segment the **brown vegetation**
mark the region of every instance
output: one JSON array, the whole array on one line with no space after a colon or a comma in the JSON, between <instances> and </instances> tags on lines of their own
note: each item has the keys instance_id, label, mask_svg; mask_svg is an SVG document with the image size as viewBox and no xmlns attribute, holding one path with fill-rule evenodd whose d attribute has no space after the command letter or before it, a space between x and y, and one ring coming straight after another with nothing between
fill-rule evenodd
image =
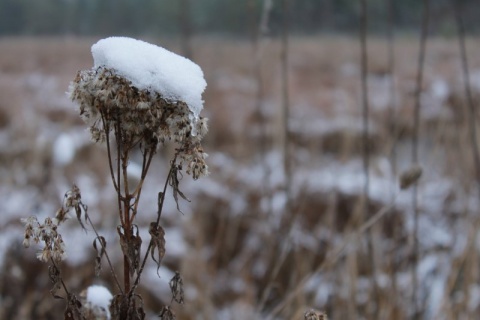
<instances>
[{"instance_id":1,"label":"brown vegetation","mask_svg":"<svg viewBox=\"0 0 480 320\"><path fill-rule=\"evenodd\" d=\"M280 44L272 40L266 44L261 66L264 97L260 116L256 111L256 88L252 46L249 42L210 38L192 39L194 61L203 68L208 85L203 114L210 119L210 131L203 142L211 172L210 177L193 185L182 179L193 205L183 204L185 215L175 214L175 204L168 207L170 213L165 216L167 247L164 263L171 271L180 270L184 278L186 300L184 306L175 309L178 319L266 319L297 319L313 308L326 311L330 319L374 318L375 309L379 319L405 319L412 316L410 307L411 283L408 273L412 259L410 245L412 211L409 205L409 191L399 191L399 173L409 168L417 50L416 39L397 38L395 83L397 98L393 107L388 97L387 46L382 39L369 39L369 91L371 102L371 164L372 192L368 218L385 208L391 209L371 227L380 294L375 295L369 281L373 272L364 234L355 232L363 225L356 217L362 201L361 149L362 131L361 122L359 49L356 39L317 36L291 39L289 56L293 176L293 212L286 212L284 205L282 164L278 151L282 137ZM73 162L64 165L56 164L52 151L58 135L83 129L76 110L64 94L76 71L91 68L90 47L97 39L23 39L0 39L0 174L3 202L16 193L27 204L7 209L0 231L18 229L18 245L21 241L19 217L57 207L64 186L86 177L91 179L92 192L99 195L98 203L89 204L91 218L108 226L116 225L112 217L115 207L112 195L104 191L109 172L107 163L101 163L103 148L87 145L88 132L77 146ZM457 44L454 39L432 39L428 44L424 77L419 147L423 175L419 183L420 204L420 271L424 278L419 279L420 317L426 319L474 318L480 307L474 298L479 289L478 256L475 243L478 218L472 160ZM22 251L11 238L2 263L0 318L17 319L51 319L53 310L63 313L62 306L47 295L50 285L31 253ZM78 293L95 280L93 264L94 250L78 263L65 266L65 278ZM480 95L480 46L476 39L467 39L474 93ZM168 299L152 285L141 288L150 315L160 312L156 306ZM186 248L182 256L169 256L168 229L181 229ZM151 201L159 190L165 168L157 169L158 181L148 180L145 187L145 201ZM171 40L149 39L173 51L178 50L179 44ZM398 169L395 177L389 158L395 143ZM391 135L390 107L395 108L394 121L398 131ZM291 223L286 230L280 223L286 215ZM104 283L114 284L106 272L101 278ZM159 279L158 287L167 286L168 279ZM156 202L149 205L154 217Z\"/></svg>"}]
</instances>

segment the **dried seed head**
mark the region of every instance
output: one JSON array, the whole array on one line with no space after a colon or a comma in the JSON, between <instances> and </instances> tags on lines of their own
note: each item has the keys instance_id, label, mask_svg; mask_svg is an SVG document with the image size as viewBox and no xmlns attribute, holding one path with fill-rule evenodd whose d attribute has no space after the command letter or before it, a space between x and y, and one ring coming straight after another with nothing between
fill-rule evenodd
<instances>
[{"instance_id":1,"label":"dried seed head","mask_svg":"<svg viewBox=\"0 0 480 320\"><path fill-rule=\"evenodd\" d=\"M55 215L55 219L54 220L57 225L58 225L63 222L66 221L68 217L67 218L68 211L64 207L60 207L62 208L58 209Z\"/></svg>"},{"instance_id":2,"label":"dried seed head","mask_svg":"<svg viewBox=\"0 0 480 320\"><path fill-rule=\"evenodd\" d=\"M40 239L39 240L40 230L40 225L36 217L35 216L31 216L31 217L21 219L21 222L25 224L25 228L23 244L24 247L27 248L30 246L30 241L32 240L36 243L38 243Z\"/></svg>"},{"instance_id":3,"label":"dried seed head","mask_svg":"<svg viewBox=\"0 0 480 320\"><path fill-rule=\"evenodd\" d=\"M304 320L328 320L326 313L324 312L313 309L311 309L304 314Z\"/></svg>"},{"instance_id":4,"label":"dried seed head","mask_svg":"<svg viewBox=\"0 0 480 320\"><path fill-rule=\"evenodd\" d=\"M21 221L26 224L23 243L24 247L29 248L31 239L36 243L43 242L44 246L36 255L40 261L47 262L52 259L56 262L66 259L67 255L66 256L65 244L61 235L58 231L58 226L55 219L46 218L43 224L39 223L36 217L30 217Z\"/></svg>"},{"instance_id":5,"label":"dried seed head","mask_svg":"<svg viewBox=\"0 0 480 320\"><path fill-rule=\"evenodd\" d=\"M81 200L81 196L80 189L75 185L73 185L72 189L68 191L65 195L64 204L67 209L73 208L78 206L80 204Z\"/></svg>"},{"instance_id":6,"label":"dried seed head","mask_svg":"<svg viewBox=\"0 0 480 320\"><path fill-rule=\"evenodd\" d=\"M133 86L129 80L117 74L114 70L103 67L99 67L91 70L79 72L70 86L70 96L72 100L78 103L81 117L90 128L92 140L96 142L105 142L107 137L113 131L117 132L125 142L135 143L140 142L144 146L156 149L166 141L173 141L179 145L180 155L190 169L186 172L192 174L195 179L208 173L208 169L204 160L206 156L201 147L200 142L208 130L207 123L208 119L195 116L186 102L168 100L157 92L151 92L147 90L140 90Z\"/></svg>"}]
</instances>

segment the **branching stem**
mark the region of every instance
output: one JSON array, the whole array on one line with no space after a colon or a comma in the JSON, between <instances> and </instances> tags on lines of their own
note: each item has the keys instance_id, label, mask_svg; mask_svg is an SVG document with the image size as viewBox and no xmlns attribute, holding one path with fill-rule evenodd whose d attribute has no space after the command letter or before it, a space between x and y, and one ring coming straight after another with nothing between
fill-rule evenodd
<instances>
[{"instance_id":1,"label":"branching stem","mask_svg":"<svg viewBox=\"0 0 480 320\"><path fill-rule=\"evenodd\" d=\"M163 209L163 207L166 191L168 187L171 176L175 170L177 153L171 163L170 169L165 182L162 193L159 195L157 216L156 225L158 225L160 221L161 216ZM135 290L138 285L148 257L150 253L152 246L152 238L149 243L148 247L146 251L141 265L129 294L131 297Z\"/></svg>"}]
</instances>

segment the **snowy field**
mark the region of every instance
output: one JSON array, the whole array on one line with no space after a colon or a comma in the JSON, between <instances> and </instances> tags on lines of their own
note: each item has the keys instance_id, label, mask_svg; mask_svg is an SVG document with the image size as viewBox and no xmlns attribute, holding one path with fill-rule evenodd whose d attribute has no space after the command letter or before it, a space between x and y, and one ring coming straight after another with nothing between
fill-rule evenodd
<instances>
[{"instance_id":1,"label":"snowy field","mask_svg":"<svg viewBox=\"0 0 480 320\"><path fill-rule=\"evenodd\" d=\"M387 44L379 39L370 41L368 74L370 106L370 205L366 219L387 208L387 213L366 232L356 233L365 177L362 162L362 133L359 48L354 38L292 38L289 53L290 140L291 180L284 173L281 67L279 42L267 41L259 65L255 61L255 52L250 42L215 39L194 39L193 61L201 67L207 82L203 115L209 118L210 130L203 142L211 175L196 181L186 174L179 185L191 202L181 201L179 213L172 195L168 195L161 223L166 231L166 253L158 277L155 263L148 263L141 292L148 311L147 319L156 319L161 305L170 303L169 281L177 270L184 276L185 305L172 305L179 319L302 319L304 312L312 308L326 311L331 319L373 319L374 313L381 319L405 319L412 316L412 251L414 220L411 190L400 190L398 176L411 166L411 146L417 50L416 39L398 39L395 45L395 77L388 75ZM80 188L91 217L109 245L111 256L121 274L121 252L117 241L116 198L110 179L105 147L93 144L76 108L65 93L78 70L90 69L93 64L90 48L98 39L47 38L43 39L0 39L0 224L0 319L55 319L63 313L64 303L51 297L47 266L35 259L36 248L24 249L21 218L36 215L40 218L53 215L74 182ZM479 241L476 233L480 224L478 190L475 183L472 149L468 129L468 116L456 40L432 39L427 48L420 128L420 163L424 173L418 185L419 234L418 289L417 309L421 319L473 319L480 311ZM92 284L102 284L115 291L112 278L105 265L100 278L94 276L93 231L84 232L74 217L61 226L68 256L61 269L69 287L78 294ZM149 222L156 218L157 194L164 184L173 149L169 144L155 156L141 199L138 221L146 250ZM468 42L471 83L475 101L480 101L480 44L475 38ZM172 40L145 39L180 54L178 43ZM129 168L132 180L138 179L141 155L132 158ZM287 201L286 190L291 190L291 200ZM368 254L368 236L373 256Z\"/></svg>"}]
</instances>

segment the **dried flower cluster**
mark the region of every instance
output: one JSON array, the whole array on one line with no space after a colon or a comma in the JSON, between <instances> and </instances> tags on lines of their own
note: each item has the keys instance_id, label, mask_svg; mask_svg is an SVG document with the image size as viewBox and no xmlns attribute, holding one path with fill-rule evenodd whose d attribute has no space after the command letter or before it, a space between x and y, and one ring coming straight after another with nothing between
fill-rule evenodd
<instances>
[{"instance_id":1,"label":"dried flower cluster","mask_svg":"<svg viewBox=\"0 0 480 320\"><path fill-rule=\"evenodd\" d=\"M52 259L56 262L66 259L65 245L61 235L57 230L58 225L49 217L46 218L43 224L40 224L35 216L32 216L21 220L25 225L25 232L23 244L27 249L30 246L31 240L37 244L43 241L44 245L42 250L37 253L37 258L45 263Z\"/></svg>"},{"instance_id":2,"label":"dried flower cluster","mask_svg":"<svg viewBox=\"0 0 480 320\"><path fill-rule=\"evenodd\" d=\"M304 314L304 320L328 320L326 313L313 309L311 309Z\"/></svg>"},{"instance_id":3,"label":"dried flower cluster","mask_svg":"<svg viewBox=\"0 0 480 320\"><path fill-rule=\"evenodd\" d=\"M179 157L186 164L187 172L196 179L209 173L205 160L207 155L203 150L200 142L208 130L206 118L196 119L186 103L179 101L170 101L163 98L161 94L139 89L131 85L130 81L116 74L114 70L100 67L92 70L80 71L70 86L70 98L80 105L80 115L90 128L92 139L96 142L105 142L110 133L114 132L116 140L120 139L123 145L133 145L140 144L147 148L155 149L167 141L173 141L179 144Z\"/></svg>"},{"instance_id":4,"label":"dried flower cluster","mask_svg":"<svg viewBox=\"0 0 480 320\"><path fill-rule=\"evenodd\" d=\"M82 210L81 196L79 188L74 185L73 188L66 193L64 199L64 205L59 209L58 209L54 218L46 217L43 224L38 221L37 217L33 216L26 218L22 218L21 220L25 225L25 230L23 244L25 248L29 247L32 241L37 244L43 242L45 245L41 251L37 253L37 258L44 262L48 262L51 258L56 262L58 262L65 259L67 255L65 251L65 244L60 233L58 231L58 226L66 220L71 209L75 210L78 219L83 228L80 218Z\"/></svg>"}]
</instances>

